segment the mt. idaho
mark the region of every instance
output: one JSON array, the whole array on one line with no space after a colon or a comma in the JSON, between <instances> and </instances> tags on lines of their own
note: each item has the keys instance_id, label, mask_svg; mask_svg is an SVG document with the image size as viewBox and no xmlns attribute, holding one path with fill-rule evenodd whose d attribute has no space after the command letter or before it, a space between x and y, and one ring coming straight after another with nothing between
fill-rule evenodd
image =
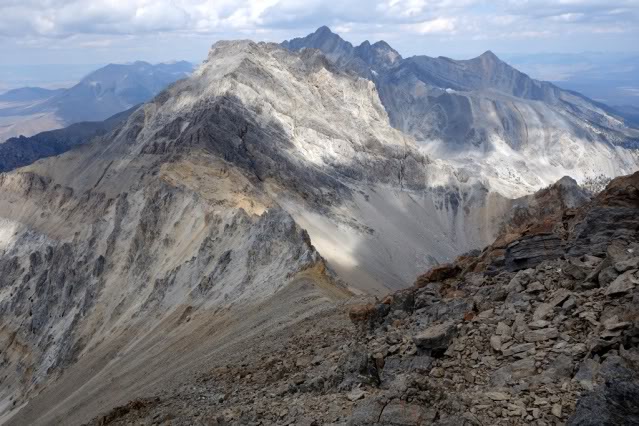
<instances>
[{"instance_id":1,"label":"mt. idaho","mask_svg":"<svg viewBox=\"0 0 639 426\"><path fill-rule=\"evenodd\" d=\"M425 270L502 239L510 243L509 224L547 210L533 193L567 174L572 176L546 192L572 195L571 201L559 200L557 225L592 196L576 184L597 184L638 169L637 132L587 99L526 77L488 53L469 61L421 57L404 59L385 42L354 47L323 27L313 35L281 44L221 40L213 45L205 62L187 78L176 82L114 126L112 130L61 155L0 175L0 424L125 424L138 414L147 424L295 424L308 420L294 398L309 397L309 407L331 394L338 401L322 411L322 423L369 424L411 417L410 390L425 391L431 384L387 379L382 369L389 355L388 368L425 370L447 350L443 346L415 356L426 340L448 343L462 326L448 325L413 342L399 333L381 337L388 344L379 356L359 347L360 341L329 342L321 339L352 336L344 326L344 307L354 300L405 289ZM482 283L471 281L477 304L462 288L432 287L420 296L439 300L418 321L411 318L414 305L397 296L354 313L353 319L388 318L384 331L451 318L469 321L503 295L476 289ZM282 341L294 345L302 330L318 331L318 347L287 360L281 355ZM368 417L347 419L355 401L384 390L386 399L362 399L383 408ZM204 392L203 380L213 375L217 386L256 386L240 404L237 391ZM533 345L515 354L547 349L543 331L550 323L535 323ZM304 375L304 369L325 366L332 372L319 380ZM631 234L634 203L617 215ZM210 403L208 418L187 411L196 401ZM512 299L514 314L522 325L528 313L520 299ZM635 178L623 186L623 196L632 197ZM452 404L431 417L432 422L454 411ZM412 424L419 424L431 414L417 410ZM496 246L491 258L497 266L504 247ZM553 293L559 284L540 272ZM536 281L533 292L542 296L544 284ZM598 294L583 299L602 304ZM183 408L163 412L172 403ZM498 402L510 399L495 391ZM503 274L489 284L501 285Z\"/></svg>"}]
</instances>

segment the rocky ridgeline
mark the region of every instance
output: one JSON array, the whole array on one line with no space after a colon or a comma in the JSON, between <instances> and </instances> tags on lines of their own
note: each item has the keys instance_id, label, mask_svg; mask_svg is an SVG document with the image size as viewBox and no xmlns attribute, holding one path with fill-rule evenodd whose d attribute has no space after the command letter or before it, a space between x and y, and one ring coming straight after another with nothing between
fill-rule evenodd
<instances>
[{"instance_id":1,"label":"rocky ridgeline","mask_svg":"<svg viewBox=\"0 0 639 426\"><path fill-rule=\"evenodd\" d=\"M602 194L578 208L560 246L563 251L550 258L531 251L525 268L480 268L491 247L475 258L463 257L457 264L440 266L419 277L414 286L374 302L341 307L304 322L289 338L269 339L244 352L243 358L221 365L175 392L167 392L153 399L134 401L94 420L94 424L162 424L401 425L562 425L639 425L639 301L638 174L614 180ZM601 224L590 233L593 253L570 254L585 249L583 222L605 211L617 221L604 232ZM524 233L509 246L529 237ZM345 322L346 310L352 325Z\"/></svg>"},{"instance_id":2,"label":"rocky ridgeline","mask_svg":"<svg viewBox=\"0 0 639 426\"><path fill-rule=\"evenodd\" d=\"M637 256L638 245L614 244L606 259L589 255L577 260L545 260L535 267L515 272L504 272L492 277L474 273L442 281L420 282L423 287L390 297L377 306L370 305L369 317L353 316L360 324L383 323L375 327L368 339L368 349L380 369L381 391L373 393L353 410L352 424L564 424L633 424L639 421L639 353L637 349L639 330ZM585 281L604 261L614 264L614 280L608 283L608 272L593 281ZM395 414L386 422L381 420L389 406Z\"/></svg>"}]
</instances>

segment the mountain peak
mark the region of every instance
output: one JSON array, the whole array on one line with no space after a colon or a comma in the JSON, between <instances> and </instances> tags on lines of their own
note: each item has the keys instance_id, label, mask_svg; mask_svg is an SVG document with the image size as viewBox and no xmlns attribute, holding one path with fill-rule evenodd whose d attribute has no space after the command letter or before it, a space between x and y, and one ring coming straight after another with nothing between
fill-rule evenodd
<instances>
[{"instance_id":1,"label":"mountain peak","mask_svg":"<svg viewBox=\"0 0 639 426\"><path fill-rule=\"evenodd\" d=\"M320 27L314 32L314 34L321 35L327 35L334 34L328 26L324 25Z\"/></svg>"},{"instance_id":2,"label":"mountain peak","mask_svg":"<svg viewBox=\"0 0 639 426\"><path fill-rule=\"evenodd\" d=\"M394 50L387 42L383 40L379 40L373 44L374 47L384 49L389 49Z\"/></svg>"},{"instance_id":3,"label":"mountain peak","mask_svg":"<svg viewBox=\"0 0 639 426\"><path fill-rule=\"evenodd\" d=\"M501 60L490 50L487 50L479 56L480 59L487 60L494 62L497 62Z\"/></svg>"}]
</instances>

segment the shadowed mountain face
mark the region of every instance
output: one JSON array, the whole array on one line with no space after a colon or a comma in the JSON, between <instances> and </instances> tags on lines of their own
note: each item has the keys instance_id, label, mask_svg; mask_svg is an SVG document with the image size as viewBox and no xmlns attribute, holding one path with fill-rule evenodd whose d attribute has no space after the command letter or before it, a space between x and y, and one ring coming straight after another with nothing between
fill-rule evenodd
<instances>
[{"instance_id":1,"label":"shadowed mountain face","mask_svg":"<svg viewBox=\"0 0 639 426\"><path fill-rule=\"evenodd\" d=\"M413 73L423 82L428 85L460 91L495 90L515 97L552 103L556 102L559 94L559 89L551 84L537 81L518 71L499 59L494 53L487 51L480 56L471 60L456 61L445 57L433 58L425 56L419 56L408 58L401 63L396 73L400 75L404 72Z\"/></svg>"},{"instance_id":2,"label":"shadowed mountain face","mask_svg":"<svg viewBox=\"0 0 639 426\"><path fill-rule=\"evenodd\" d=\"M40 131L64 127L70 124L85 121L100 121L150 99L170 84L189 75L193 68L192 64L182 61L177 63L152 65L145 62L137 62L125 65L111 64L92 72L74 86L68 89L52 91L36 88L17 89L0 96L0 120L0 141L12 136L24 135L29 136Z\"/></svg>"},{"instance_id":3,"label":"shadowed mountain face","mask_svg":"<svg viewBox=\"0 0 639 426\"><path fill-rule=\"evenodd\" d=\"M304 38L283 42L288 49L319 48L338 66L357 73L375 82L381 100L394 127L416 138L424 152L449 161L473 175L482 177L489 188L511 197L522 196L558 180L565 175L571 175L581 184L602 175L610 177L632 172L637 168L639 131L626 126L613 110L573 92L562 90L550 83L534 80L502 61L489 51L471 60L457 60L419 56L403 59L398 55L388 55L392 50L384 41L370 45L367 41L356 49L325 27ZM367 51L366 46L377 47L374 54L359 56L357 52Z\"/></svg>"},{"instance_id":4,"label":"shadowed mountain face","mask_svg":"<svg viewBox=\"0 0 639 426\"><path fill-rule=\"evenodd\" d=\"M618 106L620 107L615 107L615 111L621 115L625 119L627 124L633 126L639 130L639 107L635 106Z\"/></svg>"}]
</instances>

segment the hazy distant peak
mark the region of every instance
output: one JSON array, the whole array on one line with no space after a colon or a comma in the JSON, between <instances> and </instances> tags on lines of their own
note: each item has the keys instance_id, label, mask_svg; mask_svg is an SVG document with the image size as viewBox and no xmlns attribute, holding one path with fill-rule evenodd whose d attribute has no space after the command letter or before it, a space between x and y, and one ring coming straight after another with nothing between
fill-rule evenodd
<instances>
[{"instance_id":1,"label":"hazy distant peak","mask_svg":"<svg viewBox=\"0 0 639 426\"><path fill-rule=\"evenodd\" d=\"M500 61L500 60L491 50L487 50L478 57L481 58L488 60L496 61Z\"/></svg>"},{"instance_id":2,"label":"hazy distant peak","mask_svg":"<svg viewBox=\"0 0 639 426\"><path fill-rule=\"evenodd\" d=\"M138 61L133 62L133 65L140 66L152 66L151 64L145 61L138 60Z\"/></svg>"}]
</instances>

